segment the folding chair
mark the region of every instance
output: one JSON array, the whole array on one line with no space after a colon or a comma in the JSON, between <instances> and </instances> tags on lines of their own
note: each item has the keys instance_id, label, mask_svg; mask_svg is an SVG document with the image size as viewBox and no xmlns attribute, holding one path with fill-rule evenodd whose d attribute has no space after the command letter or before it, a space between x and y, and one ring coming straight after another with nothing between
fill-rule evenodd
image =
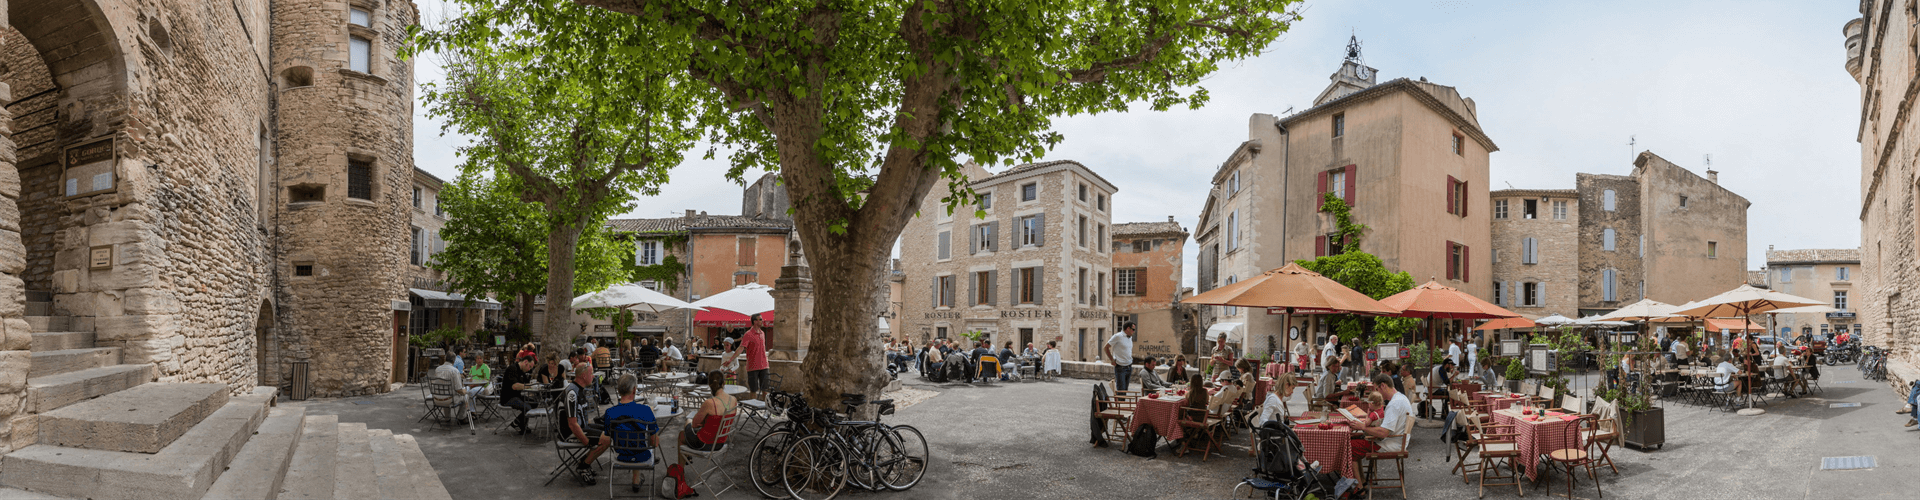
<instances>
[{"instance_id":1,"label":"folding chair","mask_svg":"<svg viewBox=\"0 0 1920 500\"><path fill-rule=\"evenodd\" d=\"M420 386L423 402L424 410L423 414L415 423L431 419L437 424L440 420L449 417L444 408L435 404L435 397L429 388L429 384L421 384Z\"/></svg>"},{"instance_id":2,"label":"folding chair","mask_svg":"<svg viewBox=\"0 0 1920 500\"><path fill-rule=\"evenodd\" d=\"M643 483L638 479L641 471L647 471L647 480L644 484L655 485L659 483L653 478L658 470L656 466L661 460L660 452L652 445L644 426L652 426L654 422L628 416L619 418L609 423L607 430L612 439L611 450L612 460L610 464L608 482L610 499L619 497L614 493L618 471L630 471L630 484L634 492L647 492L642 496L648 498L654 497L653 492L639 487ZM622 456L634 456L643 452L650 454L650 459L643 462L630 462L619 459Z\"/></svg>"},{"instance_id":3,"label":"folding chair","mask_svg":"<svg viewBox=\"0 0 1920 500\"><path fill-rule=\"evenodd\" d=\"M1108 396L1104 386L1096 385L1094 398L1092 402L1092 417L1103 422L1103 437L1108 440L1120 443L1123 448L1130 439L1130 435L1127 428L1134 413L1134 400L1115 399Z\"/></svg>"},{"instance_id":4,"label":"folding chair","mask_svg":"<svg viewBox=\"0 0 1920 500\"><path fill-rule=\"evenodd\" d=\"M1478 439L1480 463L1476 468L1480 477L1480 487L1479 496L1484 498L1486 487L1513 485L1520 496L1524 496L1524 486L1521 480L1521 469L1518 461L1520 454L1517 444L1517 433L1513 424L1494 424L1490 422L1481 426L1483 431ZM1501 462L1505 465L1508 472L1504 475L1500 474ZM1506 482L1489 482L1492 479Z\"/></svg>"},{"instance_id":5,"label":"folding chair","mask_svg":"<svg viewBox=\"0 0 1920 500\"><path fill-rule=\"evenodd\" d=\"M497 392L498 381L497 380L489 384L486 391L479 398L480 403L478 406L482 418L498 419L502 419L506 418L500 413L500 397Z\"/></svg>"},{"instance_id":6,"label":"folding chair","mask_svg":"<svg viewBox=\"0 0 1920 500\"><path fill-rule=\"evenodd\" d=\"M1361 454L1359 465L1370 497L1373 490L1388 489L1398 489L1404 500L1406 496L1404 461L1409 455L1407 451L1409 445L1413 419L1406 419L1406 422L1397 434L1376 440L1383 441L1396 439L1400 440L1400 451L1378 451ZM1396 466L1396 475L1389 478L1380 476L1380 462L1392 460Z\"/></svg>"},{"instance_id":7,"label":"folding chair","mask_svg":"<svg viewBox=\"0 0 1920 500\"><path fill-rule=\"evenodd\" d=\"M708 466L698 474L699 480L688 485L697 490L708 483L716 474L725 478L726 487L714 490L709 486L709 494L716 498L726 491L736 486L738 482L720 465L725 453L730 447L728 441L735 428L739 411L723 417L714 439L715 449L703 451L684 446L678 448L679 456L684 457L690 466L695 459L706 461Z\"/></svg>"},{"instance_id":8,"label":"folding chair","mask_svg":"<svg viewBox=\"0 0 1920 500\"><path fill-rule=\"evenodd\" d=\"M1219 448L1219 444L1223 437L1220 432L1224 426L1224 419L1210 413L1204 408L1181 407L1176 421L1185 434L1179 455L1184 456L1189 451L1195 449L1195 442L1201 442L1199 448L1202 453L1202 462L1206 461L1211 453Z\"/></svg>"},{"instance_id":9,"label":"folding chair","mask_svg":"<svg viewBox=\"0 0 1920 500\"><path fill-rule=\"evenodd\" d=\"M470 434L478 434L474 429L472 416L461 403L455 400L457 390L451 382L441 379L429 380L427 386L429 392L432 396L431 405L439 409L438 413L451 425L458 419L464 418L469 426Z\"/></svg>"},{"instance_id":10,"label":"folding chair","mask_svg":"<svg viewBox=\"0 0 1920 500\"><path fill-rule=\"evenodd\" d=\"M575 464L591 449L592 445L576 441L568 428L557 419L549 419L549 427L553 432L554 438L553 443L559 463L550 473L549 479L542 486L549 485L562 474L572 474L576 480L584 482L585 478Z\"/></svg>"}]
</instances>

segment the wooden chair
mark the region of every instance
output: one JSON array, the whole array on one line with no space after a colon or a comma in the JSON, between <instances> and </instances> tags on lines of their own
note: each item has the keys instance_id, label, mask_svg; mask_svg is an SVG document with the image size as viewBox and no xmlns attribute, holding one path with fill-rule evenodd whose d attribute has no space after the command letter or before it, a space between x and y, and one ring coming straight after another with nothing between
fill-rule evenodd
<instances>
[{"instance_id":1,"label":"wooden chair","mask_svg":"<svg viewBox=\"0 0 1920 500\"><path fill-rule=\"evenodd\" d=\"M1478 446L1479 463L1475 468L1479 474L1480 482L1479 497L1484 498L1486 487L1513 485L1520 496L1524 497L1524 491L1518 459L1520 454L1517 443L1517 434L1512 424L1492 424L1481 425L1482 432L1477 442ZM1503 462L1508 472L1505 476L1500 474L1500 466Z\"/></svg>"},{"instance_id":2,"label":"wooden chair","mask_svg":"<svg viewBox=\"0 0 1920 500\"><path fill-rule=\"evenodd\" d=\"M1405 480L1404 460L1409 457L1408 450L1413 419L1409 418L1397 434L1382 438L1369 438L1370 441L1382 442L1393 440L1400 440L1400 451L1378 451L1360 454L1360 465L1365 487L1371 496L1372 490L1391 489L1399 490L1403 499L1407 498ZM1392 460L1396 466L1395 476L1381 478L1379 469L1381 461Z\"/></svg>"},{"instance_id":3,"label":"wooden chair","mask_svg":"<svg viewBox=\"0 0 1920 500\"><path fill-rule=\"evenodd\" d=\"M1188 451L1195 449L1198 442L1204 463L1210 454L1218 448L1223 436L1218 433L1224 430L1224 419L1208 412L1205 408L1197 408L1181 407L1177 423L1183 430L1184 437L1181 444L1180 456L1184 457Z\"/></svg>"},{"instance_id":4,"label":"wooden chair","mask_svg":"<svg viewBox=\"0 0 1920 500\"><path fill-rule=\"evenodd\" d=\"M1594 459L1590 461L1588 465L1589 469L1596 469L1603 463L1611 469L1615 475L1619 475L1618 469L1610 458L1610 450L1613 445L1613 441L1620 435L1620 427L1617 419L1613 418L1596 419L1594 427L1584 432L1589 449L1594 451Z\"/></svg>"},{"instance_id":5,"label":"wooden chair","mask_svg":"<svg viewBox=\"0 0 1920 500\"><path fill-rule=\"evenodd\" d=\"M1572 498L1573 487L1577 479L1575 473L1580 469L1586 469L1590 479L1594 481L1598 496L1604 499L1604 494L1600 490L1600 485L1591 465L1593 461L1592 454L1587 451L1587 444L1584 439L1588 432L1595 429L1593 415L1585 415L1565 426L1566 432L1566 448L1556 449L1543 455L1556 467L1564 467L1567 473L1567 497Z\"/></svg>"},{"instance_id":6,"label":"wooden chair","mask_svg":"<svg viewBox=\"0 0 1920 500\"><path fill-rule=\"evenodd\" d=\"M1566 413L1578 414L1585 413L1585 402L1579 397L1570 394L1562 396L1559 408L1549 408L1550 411L1556 411Z\"/></svg>"},{"instance_id":7,"label":"wooden chair","mask_svg":"<svg viewBox=\"0 0 1920 500\"><path fill-rule=\"evenodd\" d=\"M1468 477L1479 472L1478 468L1485 460L1469 463L1468 459L1479 449L1480 443L1484 438L1484 430L1476 419L1468 419L1464 413L1461 417L1456 417L1455 425L1461 427L1467 435L1466 439L1454 441L1454 456L1456 463L1450 472L1460 474L1464 484L1470 484Z\"/></svg>"},{"instance_id":8,"label":"wooden chair","mask_svg":"<svg viewBox=\"0 0 1920 500\"><path fill-rule=\"evenodd\" d=\"M1534 396L1530 395L1527 399L1529 406L1539 406L1543 407L1557 402L1555 398L1556 392L1552 387L1540 386L1538 395Z\"/></svg>"},{"instance_id":9,"label":"wooden chair","mask_svg":"<svg viewBox=\"0 0 1920 500\"><path fill-rule=\"evenodd\" d=\"M1107 440L1117 442L1124 448L1131 438L1128 427L1134 415L1135 403L1133 399L1120 399L1116 398L1103 400L1097 399L1093 401L1095 411L1093 417L1104 421L1104 436Z\"/></svg>"}]
</instances>

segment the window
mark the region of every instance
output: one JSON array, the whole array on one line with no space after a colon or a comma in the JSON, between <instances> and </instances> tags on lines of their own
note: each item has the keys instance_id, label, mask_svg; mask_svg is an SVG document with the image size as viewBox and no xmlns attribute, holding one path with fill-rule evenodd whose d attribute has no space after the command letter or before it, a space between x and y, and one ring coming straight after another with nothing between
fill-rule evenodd
<instances>
[{"instance_id":1,"label":"window","mask_svg":"<svg viewBox=\"0 0 1920 500\"><path fill-rule=\"evenodd\" d=\"M1115 269L1115 295L1120 296L1140 296L1138 288L1138 277L1139 269Z\"/></svg>"},{"instance_id":2,"label":"window","mask_svg":"<svg viewBox=\"0 0 1920 500\"><path fill-rule=\"evenodd\" d=\"M1503 199L1493 201L1493 217L1496 219L1507 219L1508 209L1508 200Z\"/></svg>"},{"instance_id":3,"label":"window","mask_svg":"<svg viewBox=\"0 0 1920 500\"><path fill-rule=\"evenodd\" d=\"M1510 307L1511 305L1507 303L1506 290L1507 287L1500 283L1496 283L1493 290L1494 304L1498 306L1506 307ZM1496 249L1495 253L1496 257L1498 253Z\"/></svg>"},{"instance_id":4,"label":"window","mask_svg":"<svg viewBox=\"0 0 1920 500\"><path fill-rule=\"evenodd\" d=\"M1132 242L1131 241L1132 251L1136 253L1146 253L1152 251L1153 246L1152 244L1152 240L1136 240Z\"/></svg>"},{"instance_id":5,"label":"window","mask_svg":"<svg viewBox=\"0 0 1920 500\"><path fill-rule=\"evenodd\" d=\"M363 73L370 73L371 45L371 41L365 38L358 36L351 36L350 40L349 63L349 69Z\"/></svg>"},{"instance_id":6,"label":"window","mask_svg":"<svg viewBox=\"0 0 1920 500\"><path fill-rule=\"evenodd\" d=\"M1332 115L1332 136L1335 138L1343 137L1345 125L1344 113Z\"/></svg>"},{"instance_id":7,"label":"window","mask_svg":"<svg viewBox=\"0 0 1920 500\"><path fill-rule=\"evenodd\" d=\"M1229 195L1236 194L1240 189L1240 171L1236 169L1229 177L1228 186Z\"/></svg>"},{"instance_id":8,"label":"window","mask_svg":"<svg viewBox=\"0 0 1920 500\"><path fill-rule=\"evenodd\" d=\"M951 251L950 247L951 239L951 231L940 231L937 236L937 260L947 260L951 258Z\"/></svg>"},{"instance_id":9,"label":"window","mask_svg":"<svg viewBox=\"0 0 1920 500\"><path fill-rule=\"evenodd\" d=\"M1033 201L1037 199L1037 183L1030 183L1021 185L1021 201Z\"/></svg>"},{"instance_id":10,"label":"window","mask_svg":"<svg viewBox=\"0 0 1920 500\"><path fill-rule=\"evenodd\" d=\"M1230 213L1227 222L1225 235L1227 251L1231 252L1237 249L1238 245L1237 214L1237 210Z\"/></svg>"},{"instance_id":11,"label":"window","mask_svg":"<svg viewBox=\"0 0 1920 500\"><path fill-rule=\"evenodd\" d=\"M1679 206L1682 208L1688 207L1688 197L1684 195L1678 195Z\"/></svg>"},{"instance_id":12,"label":"window","mask_svg":"<svg viewBox=\"0 0 1920 500\"><path fill-rule=\"evenodd\" d=\"M1539 204L1538 200L1528 199L1523 201L1523 218L1531 220L1539 218L1538 214Z\"/></svg>"},{"instance_id":13,"label":"window","mask_svg":"<svg viewBox=\"0 0 1920 500\"><path fill-rule=\"evenodd\" d=\"M411 253L410 261L412 265L418 266L423 264L425 257L425 233L423 229L418 227L411 227L411 233L412 241L410 255Z\"/></svg>"},{"instance_id":14,"label":"window","mask_svg":"<svg viewBox=\"0 0 1920 500\"><path fill-rule=\"evenodd\" d=\"M296 263L294 266L294 275L301 277L310 277L314 275L314 265L310 263Z\"/></svg>"},{"instance_id":15,"label":"window","mask_svg":"<svg viewBox=\"0 0 1920 500\"><path fill-rule=\"evenodd\" d=\"M1078 199L1080 202L1084 202L1088 201L1088 190L1086 184L1078 184Z\"/></svg>"},{"instance_id":16,"label":"window","mask_svg":"<svg viewBox=\"0 0 1920 500\"><path fill-rule=\"evenodd\" d=\"M1096 223L1095 243L1097 251L1104 252L1108 247L1108 241L1106 237L1106 229L1105 225Z\"/></svg>"},{"instance_id":17,"label":"window","mask_svg":"<svg viewBox=\"0 0 1920 500\"><path fill-rule=\"evenodd\" d=\"M756 265L757 257L757 237L750 237L737 237L736 242L737 266L750 267ZM776 252L776 259L779 257ZM943 248L945 248L944 241Z\"/></svg>"},{"instance_id":18,"label":"window","mask_svg":"<svg viewBox=\"0 0 1920 500\"><path fill-rule=\"evenodd\" d=\"M943 339L947 338L948 328L946 327L936 327L936 338Z\"/></svg>"},{"instance_id":19,"label":"window","mask_svg":"<svg viewBox=\"0 0 1920 500\"><path fill-rule=\"evenodd\" d=\"M1530 306L1537 307L1543 305L1539 302L1540 292L1540 283L1532 282L1524 282L1521 287L1520 304L1524 306Z\"/></svg>"},{"instance_id":20,"label":"window","mask_svg":"<svg viewBox=\"0 0 1920 500\"><path fill-rule=\"evenodd\" d=\"M1077 242L1079 246L1086 247L1088 240L1087 234L1088 224L1088 218L1083 215L1078 217L1077 232Z\"/></svg>"},{"instance_id":21,"label":"window","mask_svg":"<svg viewBox=\"0 0 1920 500\"><path fill-rule=\"evenodd\" d=\"M1097 306L1102 306L1106 304L1105 298L1107 293L1106 285L1107 281L1107 273L1103 272L1098 272L1094 281L1094 287L1093 304Z\"/></svg>"},{"instance_id":22,"label":"window","mask_svg":"<svg viewBox=\"0 0 1920 500\"><path fill-rule=\"evenodd\" d=\"M1602 301L1607 302L1611 302L1616 301L1616 270L1612 269L1604 269L1601 274Z\"/></svg>"},{"instance_id":23,"label":"window","mask_svg":"<svg viewBox=\"0 0 1920 500\"><path fill-rule=\"evenodd\" d=\"M1615 245L1616 233L1614 229L1610 228L1604 228L1602 235L1602 246L1604 251L1614 251L1616 247Z\"/></svg>"},{"instance_id":24,"label":"window","mask_svg":"<svg viewBox=\"0 0 1920 500\"><path fill-rule=\"evenodd\" d=\"M983 210L991 209L993 200L992 193L983 193L979 195L979 208Z\"/></svg>"},{"instance_id":25,"label":"window","mask_svg":"<svg viewBox=\"0 0 1920 500\"><path fill-rule=\"evenodd\" d=\"M1646 243L1646 237L1644 233L1638 235L1638 257L1645 257Z\"/></svg>"},{"instance_id":26,"label":"window","mask_svg":"<svg viewBox=\"0 0 1920 500\"><path fill-rule=\"evenodd\" d=\"M1708 258L1713 259L1717 259L1717 242L1709 241L1707 244L1707 254Z\"/></svg>"},{"instance_id":27,"label":"window","mask_svg":"<svg viewBox=\"0 0 1920 500\"><path fill-rule=\"evenodd\" d=\"M1021 268L1016 270L1016 284L1017 302L1023 304L1037 304L1040 296L1040 274L1037 268Z\"/></svg>"},{"instance_id":28,"label":"window","mask_svg":"<svg viewBox=\"0 0 1920 500\"><path fill-rule=\"evenodd\" d=\"M1044 230L1044 215L1036 215L1019 218L1018 221L1021 228L1021 246L1042 246L1044 242L1043 228Z\"/></svg>"},{"instance_id":29,"label":"window","mask_svg":"<svg viewBox=\"0 0 1920 500\"><path fill-rule=\"evenodd\" d=\"M1784 266L1779 269L1779 282L1784 283L1792 283L1792 270L1791 266Z\"/></svg>"},{"instance_id":30,"label":"window","mask_svg":"<svg viewBox=\"0 0 1920 500\"><path fill-rule=\"evenodd\" d=\"M639 265L659 265L662 259L660 241L647 240L649 241L639 241L636 253L636 263Z\"/></svg>"},{"instance_id":31,"label":"window","mask_svg":"<svg viewBox=\"0 0 1920 500\"><path fill-rule=\"evenodd\" d=\"M438 199L438 195L437 193L433 196L434 212L436 216L444 217L445 214L441 200Z\"/></svg>"},{"instance_id":32,"label":"window","mask_svg":"<svg viewBox=\"0 0 1920 500\"><path fill-rule=\"evenodd\" d=\"M642 287L651 290L656 291L660 291L659 282L652 280L643 280L638 284Z\"/></svg>"},{"instance_id":33,"label":"window","mask_svg":"<svg viewBox=\"0 0 1920 500\"><path fill-rule=\"evenodd\" d=\"M1464 155L1464 145L1463 136L1454 133L1451 138L1451 142L1452 152L1457 155L1462 156Z\"/></svg>"},{"instance_id":34,"label":"window","mask_svg":"<svg viewBox=\"0 0 1920 500\"><path fill-rule=\"evenodd\" d=\"M1447 213L1465 217L1467 214L1467 183L1452 176L1448 176L1447 192Z\"/></svg>"},{"instance_id":35,"label":"window","mask_svg":"<svg viewBox=\"0 0 1920 500\"><path fill-rule=\"evenodd\" d=\"M757 283L757 273L751 272L736 272L734 275L733 286L739 286L749 284Z\"/></svg>"},{"instance_id":36,"label":"window","mask_svg":"<svg viewBox=\"0 0 1920 500\"><path fill-rule=\"evenodd\" d=\"M1492 251L1491 259L1493 263L1497 264L1501 262L1501 250L1497 248Z\"/></svg>"},{"instance_id":37,"label":"window","mask_svg":"<svg viewBox=\"0 0 1920 500\"><path fill-rule=\"evenodd\" d=\"M998 224L997 223L981 224L973 226L973 246L971 253L994 251L997 235L993 229Z\"/></svg>"},{"instance_id":38,"label":"window","mask_svg":"<svg viewBox=\"0 0 1920 500\"><path fill-rule=\"evenodd\" d=\"M1838 281L1850 281L1849 267L1842 266L1835 269L1835 279Z\"/></svg>"},{"instance_id":39,"label":"window","mask_svg":"<svg viewBox=\"0 0 1920 500\"><path fill-rule=\"evenodd\" d=\"M1346 184L1347 174L1344 169L1333 170L1329 177L1329 184L1330 192L1337 198L1346 199L1347 195Z\"/></svg>"},{"instance_id":40,"label":"window","mask_svg":"<svg viewBox=\"0 0 1920 500\"><path fill-rule=\"evenodd\" d=\"M1232 306L1224 306L1225 311L1224 315L1229 316L1233 316L1239 313L1239 308ZM1225 285L1231 285L1237 282L1237 276L1231 275L1226 279Z\"/></svg>"},{"instance_id":41,"label":"window","mask_svg":"<svg viewBox=\"0 0 1920 500\"><path fill-rule=\"evenodd\" d=\"M1079 268L1078 273L1076 291L1077 299L1077 303L1082 304L1087 304L1088 269L1084 268Z\"/></svg>"},{"instance_id":42,"label":"window","mask_svg":"<svg viewBox=\"0 0 1920 500\"><path fill-rule=\"evenodd\" d=\"M350 160L348 167L348 194L350 198L372 200L372 168L369 162Z\"/></svg>"},{"instance_id":43,"label":"window","mask_svg":"<svg viewBox=\"0 0 1920 500\"><path fill-rule=\"evenodd\" d=\"M1567 220L1568 206L1566 201L1562 200L1553 201L1553 220Z\"/></svg>"},{"instance_id":44,"label":"window","mask_svg":"<svg viewBox=\"0 0 1920 500\"><path fill-rule=\"evenodd\" d=\"M422 188L418 186L412 187L412 196L411 200L413 208L423 208L422 202L423 204Z\"/></svg>"},{"instance_id":45,"label":"window","mask_svg":"<svg viewBox=\"0 0 1920 500\"><path fill-rule=\"evenodd\" d=\"M1833 291L1833 308L1842 311L1846 311L1848 308L1848 291Z\"/></svg>"},{"instance_id":46,"label":"window","mask_svg":"<svg viewBox=\"0 0 1920 500\"><path fill-rule=\"evenodd\" d=\"M954 282L955 280L953 276L940 276L936 278L936 307L954 307Z\"/></svg>"},{"instance_id":47,"label":"window","mask_svg":"<svg viewBox=\"0 0 1920 500\"><path fill-rule=\"evenodd\" d=\"M1453 280L1470 281L1470 264L1468 246L1449 241L1447 245L1445 259L1447 263L1447 278Z\"/></svg>"},{"instance_id":48,"label":"window","mask_svg":"<svg viewBox=\"0 0 1920 500\"><path fill-rule=\"evenodd\" d=\"M350 8L349 19L350 24L365 27L370 27L370 13L366 10L359 8Z\"/></svg>"},{"instance_id":49,"label":"window","mask_svg":"<svg viewBox=\"0 0 1920 500\"><path fill-rule=\"evenodd\" d=\"M1531 237L1527 237L1522 240L1522 264L1539 264L1538 249L1538 239Z\"/></svg>"},{"instance_id":50,"label":"window","mask_svg":"<svg viewBox=\"0 0 1920 500\"><path fill-rule=\"evenodd\" d=\"M1096 197L1096 209L1103 212L1106 211L1106 206L1107 194L1097 194Z\"/></svg>"},{"instance_id":51,"label":"window","mask_svg":"<svg viewBox=\"0 0 1920 500\"><path fill-rule=\"evenodd\" d=\"M990 305L994 303L995 287L994 272L990 271L979 271L973 273L974 298L973 305L980 305L985 304Z\"/></svg>"},{"instance_id":52,"label":"window","mask_svg":"<svg viewBox=\"0 0 1920 500\"><path fill-rule=\"evenodd\" d=\"M1610 189L1603 192L1603 209L1606 211L1615 211L1615 197L1616 199L1615 191Z\"/></svg>"}]
</instances>

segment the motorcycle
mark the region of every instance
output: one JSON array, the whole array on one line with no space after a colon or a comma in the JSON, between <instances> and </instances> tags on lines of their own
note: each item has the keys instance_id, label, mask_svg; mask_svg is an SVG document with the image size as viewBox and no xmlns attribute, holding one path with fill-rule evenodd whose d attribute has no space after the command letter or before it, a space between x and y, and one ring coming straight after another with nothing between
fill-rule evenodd
<instances>
[{"instance_id":1,"label":"motorcycle","mask_svg":"<svg viewBox=\"0 0 1920 500\"><path fill-rule=\"evenodd\" d=\"M1858 357L1858 348L1856 344L1851 343L1844 345L1827 349L1824 356L1824 361L1828 366L1832 366L1842 363L1852 363L1856 361Z\"/></svg>"}]
</instances>

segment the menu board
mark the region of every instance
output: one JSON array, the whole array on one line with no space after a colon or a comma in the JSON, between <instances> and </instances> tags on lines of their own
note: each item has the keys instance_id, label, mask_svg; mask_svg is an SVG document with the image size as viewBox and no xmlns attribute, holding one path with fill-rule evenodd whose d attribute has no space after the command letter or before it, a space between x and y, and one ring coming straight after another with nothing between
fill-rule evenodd
<instances>
[{"instance_id":1,"label":"menu board","mask_svg":"<svg viewBox=\"0 0 1920 500\"><path fill-rule=\"evenodd\" d=\"M65 152L65 167L61 183L62 194L69 197L82 196L114 191L117 178L115 168L117 156L114 139L110 137L89 143L70 147Z\"/></svg>"}]
</instances>

